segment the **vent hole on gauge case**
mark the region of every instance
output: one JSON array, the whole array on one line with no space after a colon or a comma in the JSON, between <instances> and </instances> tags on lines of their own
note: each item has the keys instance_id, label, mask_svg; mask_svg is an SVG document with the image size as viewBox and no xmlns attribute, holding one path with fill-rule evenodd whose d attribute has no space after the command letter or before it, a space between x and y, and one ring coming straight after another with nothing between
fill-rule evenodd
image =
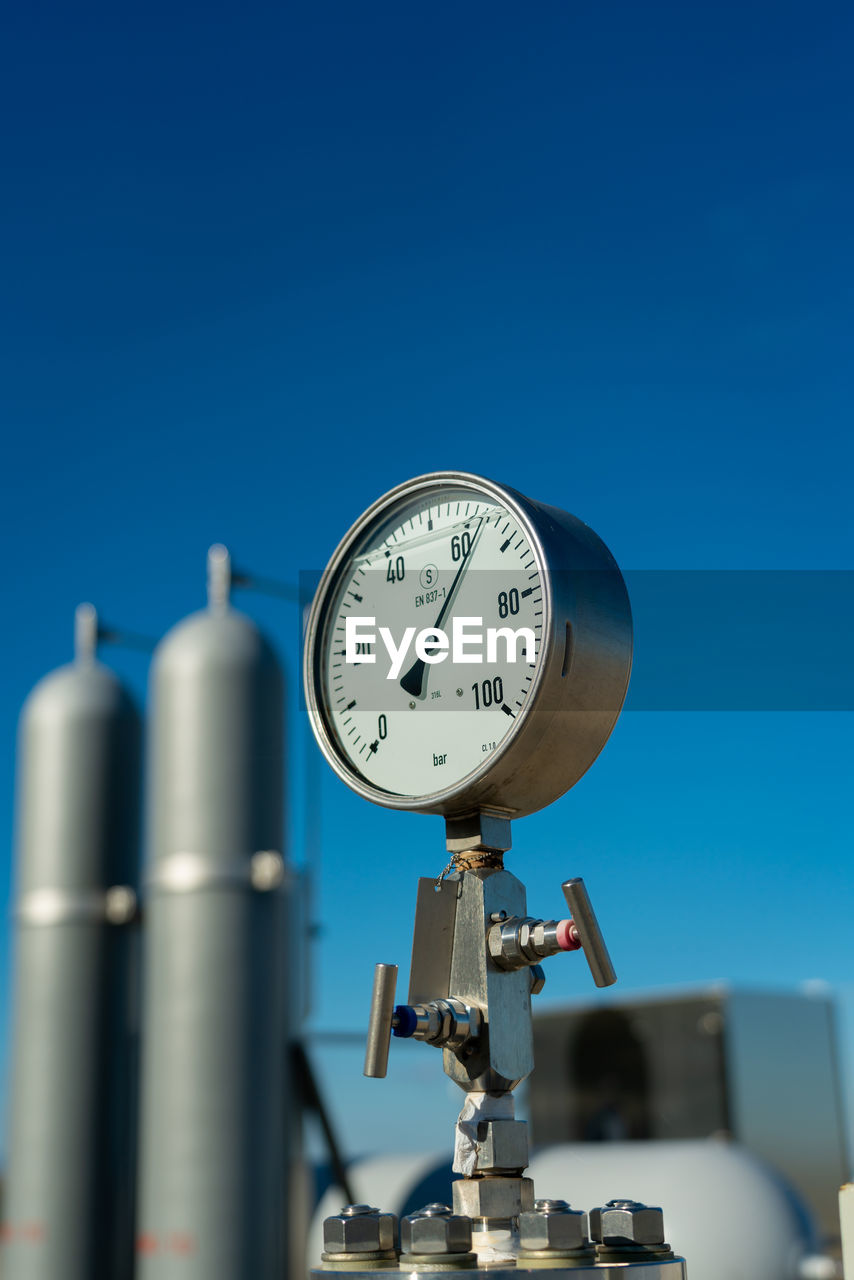
<instances>
[{"instance_id":1,"label":"vent hole on gauge case","mask_svg":"<svg viewBox=\"0 0 854 1280\"><path fill-rule=\"evenodd\" d=\"M574 649L574 638L572 626L570 622L566 620L565 629L565 648L561 673L561 677L564 678L568 675L571 667Z\"/></svg>"}]
</instances>

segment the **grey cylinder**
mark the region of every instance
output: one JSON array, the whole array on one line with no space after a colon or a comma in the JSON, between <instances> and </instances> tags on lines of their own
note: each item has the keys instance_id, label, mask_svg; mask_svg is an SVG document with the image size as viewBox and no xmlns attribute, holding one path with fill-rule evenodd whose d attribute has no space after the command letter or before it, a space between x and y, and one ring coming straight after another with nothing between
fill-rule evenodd
<instances>
[{"instance_id":1,"label":"grey cylinder","mask_svg":"<svg viewBox=\"0 0 854 1280\"><path fill-rule=\"evenodd\" d=\"M22 712L19 737L17 887L12 1064L2 1263L2 1280L126 1280L133 1265L134 1074L132 893L106 894L115 885L136 885L140 719L130 697L113 674L93 659L91 648L74 663L50 674L35 687Z\"/></svg>"},{"instance_id":2,"label":"grey cylinder","mask_svg":"<svg viewBox=\"0 0 854 1280\"><path fill-rule=\"evenodd\" d=\"M151 676L142 1079L140 1184L137 1231L137 1280L279 1280L282 1271L285 1186L284 920L288 889L282 861L283 744L281 671L272 650L251 621L228 607L227 593L211 592L211 608L188 618L169 633L156 652Z\"/></svg>"}]
</instances>

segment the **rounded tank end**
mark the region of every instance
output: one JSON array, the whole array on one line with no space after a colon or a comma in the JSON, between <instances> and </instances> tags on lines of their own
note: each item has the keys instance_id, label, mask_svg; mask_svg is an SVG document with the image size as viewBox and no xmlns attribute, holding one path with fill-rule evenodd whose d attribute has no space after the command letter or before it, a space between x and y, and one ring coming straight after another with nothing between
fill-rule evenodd
<instances>
[{"instance_id":1,"label":"rounded tank end","mask_svg":"<svg viewBox=\"0 0 854 1280\"><path fill-rule=\"evenodd\" d=\"M101 663L93 656L90 660L76 661L57 668L43 676L32 689L24 703L21 714L21 726L37 723L42 725L105 715L123 714L128 711L135 717L137 713L133 698L112 670Z\"/></svg>"}]
</instances>

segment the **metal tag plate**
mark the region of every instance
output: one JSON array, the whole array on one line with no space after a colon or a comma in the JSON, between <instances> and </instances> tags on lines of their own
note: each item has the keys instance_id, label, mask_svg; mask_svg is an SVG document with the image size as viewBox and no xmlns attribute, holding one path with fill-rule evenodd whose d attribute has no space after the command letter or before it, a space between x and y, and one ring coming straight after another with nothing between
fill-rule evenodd
<instances>
[{"instance_id":1,"label":"metal tag plate","mask_svg":"<svg viewBox=\"0 0 854 1280\"><path fill-rule=\"evenodd\" d=\"M447 998L450 994L450 976L459 885L458 880L443 880L437 887L435 879L419 878L418 885L408 999L409 1004L422 1003L433 1000Z\"/></svg>"}]
</instances>

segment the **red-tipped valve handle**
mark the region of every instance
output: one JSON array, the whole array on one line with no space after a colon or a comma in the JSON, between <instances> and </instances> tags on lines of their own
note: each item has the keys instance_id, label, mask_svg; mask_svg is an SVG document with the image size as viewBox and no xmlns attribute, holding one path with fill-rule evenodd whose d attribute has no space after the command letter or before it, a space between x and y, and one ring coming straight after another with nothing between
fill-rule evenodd
<instances>
[{"instance_id":1,"label":"red-tipped valve handle","mask_svg":"<svg viewBox=\"0 0 854 1280\"><path fill-rule=\"evenodd\" d=\"M562 884L562 890L572 917L572 931L577 934L596 986L602 988L616 983L617 977L582 878L572 878Z\"/></svg>"}]
</instances>

